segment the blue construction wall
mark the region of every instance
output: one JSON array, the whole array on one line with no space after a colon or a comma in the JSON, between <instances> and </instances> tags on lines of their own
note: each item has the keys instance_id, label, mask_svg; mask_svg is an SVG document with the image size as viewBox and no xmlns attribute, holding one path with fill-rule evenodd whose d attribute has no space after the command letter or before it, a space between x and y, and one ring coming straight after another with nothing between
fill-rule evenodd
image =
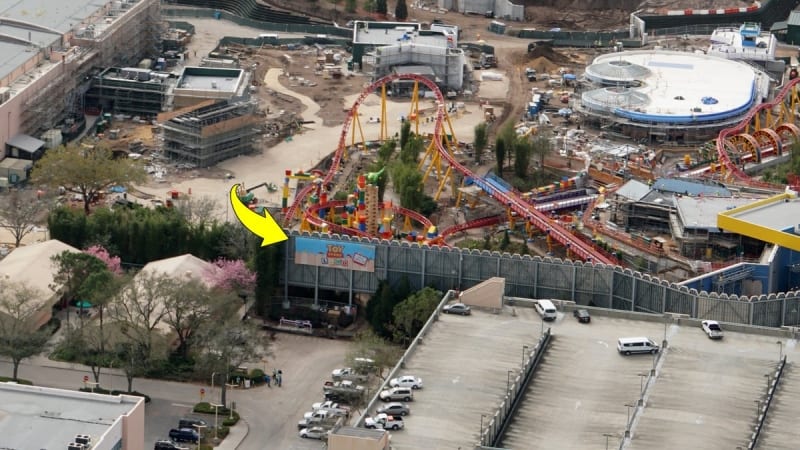
<instances>
[{"instance_id":1,"label":"blue construction wall","mask_svg":"<svg viewBox=\"0 0 800 450\"><path fill-rule=\"evenodd\" d=\"M772 284L771 289L775 292L780 292L785 291L794 287L800 286L800 272L792 272L791 267L794 265L800 265L800 253L787 248L778 248L775 252L771 265L771 272L770 277Z\"/></svg>"}]
</instances>

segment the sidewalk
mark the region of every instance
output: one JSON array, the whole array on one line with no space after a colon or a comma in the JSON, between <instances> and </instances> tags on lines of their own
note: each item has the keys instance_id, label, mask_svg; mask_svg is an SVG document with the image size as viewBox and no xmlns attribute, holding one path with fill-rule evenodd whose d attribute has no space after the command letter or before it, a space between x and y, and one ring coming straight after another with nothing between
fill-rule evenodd
<instances>
[{"instance_id":1,"label":"sidewalk","mask_svg":"<svg viewBox=\"0 0 800 450\"><path fill-rule=\"evenodd\" d=\"M236 425L230 428L230 431L227 437L215 448L219 450L236 450L249 433L249 426L244 418L240 418Z\"/></svg>"}]
</instances>

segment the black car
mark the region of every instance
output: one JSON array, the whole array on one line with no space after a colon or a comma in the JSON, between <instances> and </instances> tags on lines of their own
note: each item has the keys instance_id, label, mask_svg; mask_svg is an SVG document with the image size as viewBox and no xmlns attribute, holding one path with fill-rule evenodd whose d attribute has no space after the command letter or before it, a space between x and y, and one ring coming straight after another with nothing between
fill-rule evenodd
<instances>
[{"instance_id":1,"label":"black car","mask_svg":"<svg viewBox=\"0 0 800 450\"><path fill-rule=\"evenodd\" d=\"M171 429L169 432L169 438L175 441L180 442L198 442L199 438L198 432L192 429L186 428L181 428L179 429Z\"/></svg>"},{"instance_id":2,"label":"black car","mask_svg":"<svg viewBox=\"0 0 800 450\"><path fill-rule=\"evenodd\" d=\"M160 440L155 443L154 450L187 450L189 449L178 444L169 440Z\"/></svg>"},{"instance_id":3,"label":"black car","mask_svg":"<svg viewBox=\"0 0 800 450\"><path fill-rule=\"evenodd\" d=\"M590 323L591 319L590 315L588 311L589 310L582 309L578 309L573 312L573 316L581 323Z\"/></svg>"},{"instance_id":4,"label":"black car","mask_svg":"<svg viewBox=\"0 0 800 450\"><path fill-rule=\"evenodd\" d=\"M208 425L206 421L202 419L193 417L184 417L179 420L179 423L177 428L182 429L190 429L194 430L197 427L207 427Z\"/></svg>"}]
</instances>

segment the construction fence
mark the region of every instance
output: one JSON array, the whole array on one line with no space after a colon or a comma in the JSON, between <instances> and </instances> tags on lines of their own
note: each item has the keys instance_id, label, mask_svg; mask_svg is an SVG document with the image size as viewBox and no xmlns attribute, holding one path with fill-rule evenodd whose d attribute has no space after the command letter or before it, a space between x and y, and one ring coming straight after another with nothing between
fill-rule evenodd
<instances>
[{"instance_id":1,"label":"construction fence","mask_svg":"<svg viewBox=\"0 0 800 450\"><path fill-rule=\"evenodd\" d=\"M602 266L573 261L443 247L429 247L407 242L370 240L335 235L301 234L293 233L284 245L284 266L281 272L281 282L284 287L284 298L276 299L288 305L289 286L314 289L314 302L325 301L327 291L347 293L350 304L358 294L373 295L382 279L394 285L406 278L414 291L429 286L442 291L468 289L491 277L505 278L505 297L542 298L571 301L581 305L590 305L617 310L658 314L668 313L698 319L765 327L800 327L800 292L796 291L750 297L702 292L619 267ZM325 245L357 245L374 250L374 272L296 263L295 240L299 237L318 239Z\"/></svg>"},{"instance_id":2,"label":"construction fence","mask_svg":"<svg viewBox=\"0 0 800 450\"><path fill-rule=\"evenodd\" d=\"M324 35L340 37L346 37L349 43L352 39L352 29L337 27L330 25L296 24L284 23L275 23L259 21L246 18L225 11L203 8L171 8L165 5L161 9L163 16L169 20L180 17L212 18L220 20L227 20L235 23L239 25L246 26L271 32L296 33L316 35Z\"/></svg>"}]
</instances>

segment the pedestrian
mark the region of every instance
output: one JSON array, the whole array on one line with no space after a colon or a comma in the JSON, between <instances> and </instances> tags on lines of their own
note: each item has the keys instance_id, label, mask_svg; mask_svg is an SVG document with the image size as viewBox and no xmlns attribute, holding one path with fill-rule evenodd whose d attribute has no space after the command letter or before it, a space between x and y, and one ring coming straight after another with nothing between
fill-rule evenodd
<instances>
[{"instance_id":1,"label":"pedestrian","mask_svg":"<svg viewBox=\"0 0 800 450\"><path fill-rule=\"evenodd\" d=\"M273 369L272 376L273 379L277 381L277 373L275 369Z\"/></svg>"},{"instance_id":2,"label":"pedestrian","mask_svg":"<svg viewBox=\"0 0 800 450\"><path fill-rule=\"evenodd\" d=\"M267 386L271 388L271 379L269 375L267 374L264 375L264 380Z\"/></svg>"},{"instance_id":3,"label":"pedestrian","mask_svg":"<svg viewBox=\"0 0 800 450\"><path fill-rule=\"evenodd\" d=\"M283 371L279 370L277 372L277 381L278 387L282 387L282 372Z\"/></svg>"}]
</instances>

